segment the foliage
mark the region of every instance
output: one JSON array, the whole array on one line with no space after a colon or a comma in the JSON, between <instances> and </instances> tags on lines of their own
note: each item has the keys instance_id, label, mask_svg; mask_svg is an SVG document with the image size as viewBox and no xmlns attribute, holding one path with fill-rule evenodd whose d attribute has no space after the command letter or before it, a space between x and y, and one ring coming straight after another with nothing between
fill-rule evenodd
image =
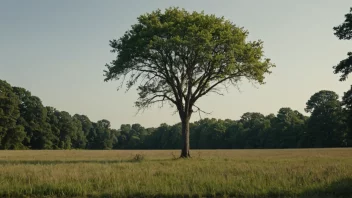
<instances>
[{"instance_id":1,"label":"foliage","mask_svg":"<svg viewBox=\"0 0 352 198\"><path fill-rule=\"evenodd\" d=\"M335 32L334 34L340 39L343 39L348 40L352 39L352 6L349 13L345 14L345 21L340 25L333 28Z\"/></svg>"},{"instance_id":2,"label":"foliage","mask_svg":"<svg viewBox=\"0 0 352 198\"><path fill-rule=\"evenodd\" d=\"M26 139L22 142L26 147L34 149L48 149L52 148L53 142L52 142L55 137L52 134L50 124L46 123L47 117L47 110L42 104L40 98L31 95L31 93L23 88L18 87L14 87L13 91L18 97L20 101L19 107L20 111L20 117L18 121L18 124L23 126L26 133Z\"/></svg>"},{"instance_id":3,"label":"foliage","mask_svg":"<svg viewBox=\"0 0 352 198\"><path fill-rule=\"evenodd\" d=\"M137 23L118 40L109 41L113 52L117 54L117 59L107 65L106 80L130 77L126 83L128 89L136 83L141 78L145 78L145 82L138 87L140 97L136 103L137 106L142 108L159 101L155 99L168 100L178 106L182 100L187 101L186 95L191 88L195 90L190 97L192 105L200 97L212 90L216 85L229 80L234 83L244 77L264 84L264 74L269 73L269 69L273 66L268 59L263 59L262 41L246 42L248 32L228 21L222 18L195 12L191 13L175 8L169 8L163 13L159 10L140 16Z\"/></svg>"},{"instance_id":4,"label":"foliage","mask_svg":"<svg viewBox=\"0 0 352 198\"><path fill-rule=\"evenodd\" d=\"M348 57L340 62L339 64L333 67L334 68L334 72L335 74L342 73L340 79L340 81L345 81L350 73L352 72L352 52L348 52L347 55Z\"/></svg>"},{"instance_id":5,"label":"foliage","mask_svg":"<svg viewBox=\"0 0 352 198\"><path fill-rule=\"evenodd\" d=\"M327 147L331 147L342 146L346 130L345 129L345 124L341 118L343 118L343 112L341 103L338 99L338 95L334 92L330 91L323 90L323 91L318 92L311 97L307 103L306 111L312 113L312 114L308 121L307 126L308 133L310 140L310 145L313 147L320 147L324 146Z\"/></svg>"},{"instance_id":6,"label":"foliage","mask_svg":"<svg viewBox=\"0 0 352 198\"><path fill-rule=\"evenodd\" d=\"M340 39L348 40L352 40L352 8L351 6L350 11L350 12L345 15L345 21L340 25L333 28L335 32L334 34ZM334 72L335 74L339 73L343 73L342 74L340 78L340 82L346 80L348 76L352 71L352 52L347 52L348 57L347 58L343 60L337 65L332 68L334 68Z\"/></svg>"},{"instance_id":7,"label":"foliage","mask_svg":"<svg viewBox=\"0 0 352 198\"><path fill-rule=\"evenodd\" d=\"M17 121L20 117L20 113L19 108L20 102L17 96L13 93L13 89L10 84L5 81L0 80L0 149L19 149L23 148L22 142L26 135L24 131L23 126L17 125Z\"/></svg>"}]
</instances>

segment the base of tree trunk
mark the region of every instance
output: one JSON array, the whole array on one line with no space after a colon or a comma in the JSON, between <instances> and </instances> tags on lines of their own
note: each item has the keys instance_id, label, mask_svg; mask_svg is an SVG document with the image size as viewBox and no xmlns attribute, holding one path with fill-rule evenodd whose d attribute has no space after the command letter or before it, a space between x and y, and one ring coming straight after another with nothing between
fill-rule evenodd
<instances>
[{"instance_id":1,"label":"base of tree trunk","mask_svg":"<svg viewBox=\"0 0 352 198\"><path fill-rule=\"evenodd\" d=\"M182 152L180 158L191 158L191 157L189 152L184 152L186 153Z\"/></svg>"}]
</instances>

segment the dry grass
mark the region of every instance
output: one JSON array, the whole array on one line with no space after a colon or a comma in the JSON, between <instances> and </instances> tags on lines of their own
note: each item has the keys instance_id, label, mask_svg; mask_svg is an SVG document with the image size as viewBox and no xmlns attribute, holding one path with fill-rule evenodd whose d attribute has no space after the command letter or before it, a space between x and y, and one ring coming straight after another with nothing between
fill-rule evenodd
<instances>
[{"instance_id":1,"label":"dry grass","mask_svg":"<svg viewBox=\"0 0 352 198\"><path fill-rule=\"evenodd\" d=\"M0 151L0 196L9 197L160 197L282 197L352 197L352 149L291 149L289 150L212 150L192 151L193 158L189 160L173 160L173 155L178 156L180 152L175 150L157 151ZM143 159L133 160L138 153Z\"/></svg>"}]
</instances>

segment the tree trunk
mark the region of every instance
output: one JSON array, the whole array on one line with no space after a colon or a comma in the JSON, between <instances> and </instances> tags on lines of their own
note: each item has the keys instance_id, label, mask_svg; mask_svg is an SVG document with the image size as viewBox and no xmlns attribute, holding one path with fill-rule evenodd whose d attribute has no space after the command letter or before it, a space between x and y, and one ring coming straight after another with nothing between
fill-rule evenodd
<instances>
[{"instance_id":1,"label":"tree trunk","mask_svg":"<svg viewBox=\"0 0 352 198\"><path fill-rule=\"evenodd\" d=\"M183 118L182 121L182 135L183 145L180 158L190 158L190 151L189 153L190 148L190 144L189 137L190 133L189 128L189 122L190 118Z\"/></svg>"}]
</instances>

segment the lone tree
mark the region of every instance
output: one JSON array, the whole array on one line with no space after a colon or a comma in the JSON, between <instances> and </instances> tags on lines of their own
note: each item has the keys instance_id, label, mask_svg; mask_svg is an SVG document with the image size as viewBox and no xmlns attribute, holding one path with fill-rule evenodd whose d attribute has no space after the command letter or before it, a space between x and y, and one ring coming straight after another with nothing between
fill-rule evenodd
<instances>
[{"instance_id":1,"label":"lone tree","mask_svg":"<svg viewBox=\"0 0 352 198\"><path fill-rule=\"evenodd\" d=\"M189 123L191 116L195 111L202 112L195 104L199 98L211 92L219 93L219 85L236 85L243 77L255 83L264 84L264 75L270 72L270 68L274 66L269 59L263 57L263 41L247 41L248 32L222 17L195 12L190 13L183 9L175 8L169 8L164 11L158 10L139 16L138 23L134 25L119 39L110 41L111 53L117 53L117 59L106 65L105 81L114 80L121 80L120 88L125 84L128 90L133 86L138 84L139 99L134 104L140 109L144 109L156 103L164 104L165 102L176 107L182 123L182 133L183 145L181 155L182 159L190 157L189 128Z\"/></svg>"}]
</instances>

